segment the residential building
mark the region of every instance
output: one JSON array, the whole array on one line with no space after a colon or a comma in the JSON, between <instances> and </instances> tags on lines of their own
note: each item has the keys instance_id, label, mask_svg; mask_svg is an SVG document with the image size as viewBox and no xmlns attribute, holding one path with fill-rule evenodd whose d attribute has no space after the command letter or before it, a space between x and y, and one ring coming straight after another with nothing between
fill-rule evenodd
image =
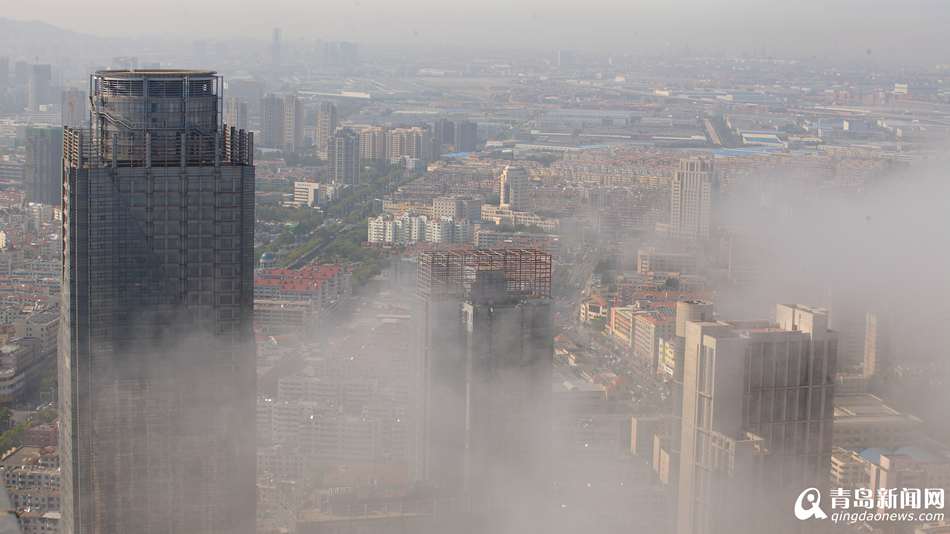
<instances>
[{"instance_id":1,"label":"residential building","mask_svg":"<svg viewBox=\"0 0 950 534\"><path fill-rule=\"evenodd\" d=\"M335 183L344 184L360 184L360 171L361 171L359 147L359 135L350 128L339 128L329 139L328 149L329 172L331 180Z\"/></svg>"},{"instance_id":2,"label":"residential building","mask_svg":"<svg viewBox=\"0 0 950 534\"><path fill-rule=\"evenodd\" d=\"M637 256L637 272L641 274L660 273L696 274L697 270L697 261L694 253L686 252L660 252L655 247L639 248Z\"/></svg>"},{"instance_id":3,"label":"residential building","mask_svg":"<svg viewBox=\"0 0 950 534\"><path fill-rule=\"evenodd\" d=\"M366 127L359 130L359 143L360 159L363 161L371 161L373 162L386 161L387 157L386 130L381 127Z\"/></svg>"},{"instance_id":4,"label":"residential building","mask_svg":"<svg viewBox=\"0 0 950 534\"><path fill-rule=\"evenodd\" d=\"M317 119L316 136L317 156L321 159L328 160L331 139L337 130L338 126L338 114L336 106L331 102L322 102L319 107Z\"/></svg>"},{"instance_id":5,"label":"residential building","mask_svg":"<svg viewBox=\"0 0 950 534\"><path fill-rule=\"evenodd\" d=\"M712 220L713 200L715 192L715 171L712 159L689 158L681 161L671 183L670 230L671 236L678 239L704 239L709 237Z\"/></svg>"},{"instance_id":6,"label":"residential building","mask_svg":"<svg viewBox=\"0 0 950 534\"><path fill-rule=\"evenodd\" d=\"M527 171L522 167L510 166L506 166L499 178L499 207L508 209L512 211L527 211L528 207L528 191L529 179Z\"/></svg>"},{"instance_id":7,"label":"residential building","mask_svg":"<svg viewBox=\"0 0 950 534\"><path fill-rule=\"evenodd\" d=\"M248 130L248 106L247 101L239 97L230 96L224 99L224 122L228 125L243 130Z\"/></svg>"},{"instance_id":8,"label":"residential building","mask_svg":"<svg viewBox=\"0 0 950 534\"><path fill-rule=\"evenodd\" d=\"M302 148L304 119L304 112L302 103L296 95L281 95L269 94L262 99L261 106L262 113L261 136L261 146L278 149L289 152L293 152Z\"/></svg>"}]
</instances>

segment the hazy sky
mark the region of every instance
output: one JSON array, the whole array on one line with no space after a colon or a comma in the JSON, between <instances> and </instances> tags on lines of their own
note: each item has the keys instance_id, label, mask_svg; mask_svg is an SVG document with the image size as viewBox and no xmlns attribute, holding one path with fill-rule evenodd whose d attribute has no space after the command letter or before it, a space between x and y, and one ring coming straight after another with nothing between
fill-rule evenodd
<instances>
[{"instance_id":1,"label":"hazy sky","mask_svg":"<svg viewBox=\"0 0 950 534\"><path fill-rule=\"evenodd\" d=\"M884 55L939 61L949 52L943 33L950 19L950 3L945 0L425 0L273 0L252 2L241 0L164 0L147 3L124 0L0 0L2 17L41 20L75 30L103 35L132 35L204 31L211 38L241 33L265 39L272 27L282 26L288 39L309 37L379 42L451 43L550 48L611 49L636 52L637 47L670 45L675 48L690 47L695 53L706 47L764 51L777 55L864 54L869 49Z\"/></svg>"}]
</instances>

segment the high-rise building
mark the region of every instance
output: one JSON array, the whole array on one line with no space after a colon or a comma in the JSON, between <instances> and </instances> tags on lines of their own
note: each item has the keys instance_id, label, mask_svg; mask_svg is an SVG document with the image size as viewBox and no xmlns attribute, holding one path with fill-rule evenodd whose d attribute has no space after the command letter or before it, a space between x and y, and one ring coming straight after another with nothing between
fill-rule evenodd
<instances>
[{"instance_id":1,"label":"high-rise building","mask_svg":"<svg viewBox=\"0 0 950 534\"><path fill-rule=\"evenodd\" d=\"M887 315L869 311L866 315L865 342L864 351L863 373L864 377L870 379L890 364L894 349L892 345L892 337L887 319Z\"/></svg>"},{"instance_id":2,"label":"high-rise building","mask_svg":"<svg viewBox=\"0 0 950 534\"><path fill-rule=\"evenodd\" d=\"M681 534L715 534L723 532L784 532L787 520L796 521L785 511L803 489L811 487L826 488L832 449L833 399L837 341L835 333L828 329L826 311L802 306L777 305L777 324L769 321L725 322L686 322L681 430L681 446L676 533Z\"/></svg>"},{"instance_id":3,"label":"high-rise building","mask_svg":"<svg viewBox=\"0 0 950 534\"><path fill-rule=\"evenodd\" d=\"M338 117L336 105L331 102L321 102L318 113L316 136L317 156L321 159L327 159L329 147L330 139L336 131L338 126Z\"/></svg>"},{"instance_id":4,"label":"high-rise building","mask_svg":"<svg viewBox=\"0 0 950 534\"><path fill-rule=\"evenodd\" d=\"M419 365L421 388L417 475L437 487L441 495L458 497L471 514L467 520L476 532L498 531L498 520L518 524L523 531L534 531L545 514L541 504L546 495L551 426L550 411L553 347L553 324L551 299L551 255L535 250L488 250L425 253L420 259L418 284L421 347Z\"/></svg>"},{"instance_id":5,"label":"high-rise building","mask_svg":"<svg viewBox=\"0 0 950 534\"><path fill-rule=\"evenodd\" d=\"M253 533L255 529L255 359L252 327L254 199L253 136L220 124L221 80L214 72L182 70L99 71L91 78L94 90L91 130L66 129L64 143L63 216L64 265L59 364L62 472L62 532L69 534L119 533Z\"/></svg>"},{"instance_id":6,"label":"high-rise building","mask_svg":"<svg viewBox=\"0 0 950 534\"><path fill-rule=\"evenodd\" d=\"M2 95L10 85L10 62L8 57L4 56L0 58L0 95Z\"/></svg>"},{"instance_id":7,"label":"high-rise building","mask_svg":"<svg viewBox=\"0 0 950 534\"><path fill-rule=\"evenodd\" d=\"M378 127L368 127L360 130L359 137L360 159L366 161L386 161L386 132L384 128Z\"/></svg>"},{"instance_id":8,"label":"high-rise building","mask_svg":"<svg viewBox=\"0 0 950 534\"><path fill-rule=\"evenodd\" d=\"M283 121L284 117L283 108L283 102L279 95L269 94L262 98L261 103L261 137L259 144L264 147L273 148L277 148L282 144L283 138Z\"/></svg>"},{"instance_id":9,"label":"high-rise building","mask_svg":"<svg viewBox=\"0 0 950 534\"><path fill-rule=\"evenodd\" d=\"M430 150L425 147L431 142L430 132L424 128L418 127L411 127L409 128L395 128L386 132L386 146L387 158L391 163L396 164L400 163L407 158L411 160L425 161L429 155Z\"/></svg>"},{"instance_id":10,"label":"high-rise building","mask_svg":"<svg viewBox=\"0 0 950 534\"><path fill-rule=\"evenodd\" d=\"M333 182L347 184L358 184L360 180L360 156L359 137L354 130L347 128L339 128L331 137L329 141L328 154L330 177Z\"/></svg>"},{"instance_id":11,"label":"high-rise building","mask_svg":"<svg viewBox=\"0 0 950 534\"><path fill-rule=\"evenodd\" d=\"M44 204L59 206L62 199L62 189L63 129L58 127L31 127L26 130L26 159L24 167L24 183L27 201Z\"/></svg>"},{"instance_id":12,"label":"high-rise building","mask_svg":"<svg viewBox=\"0 0 950 534\"><path fill-rule=\"evenodd\" d=\"M477 123L470 121L456 122L455 129L455 135L454 144L456 152L472 152L477 149L478 141L478 130Z\"/></svg>"},{"instance_id":13,"label":"high-rise building","mask_svg":"<svg viewBox=\"0 0 950 534\"><path fill-rule=\"evenodd\" d=\"M433 123L434 140L441 145L453 145L455 142L456 123L446 118L441 118Z\"/></svg>"},{"instance_id":14,"label":"high-rise building","mask_svg":"<svg viewBox=\"0 0 950 534\"><path fill-rule=\"evenodd\" d=\"M302 101L295 95L285 95L283 98L283 110L284 114L283 125L283 136L282 147L284 151L295 152L302 148L303 139L304 117L304 110Z\"/></svg>"},{"instance_id":15,"label":"high-rise building","mask_svg":"<svg viewBox=\"0 0 950 534\"><path fill-rule=\"evenodd\" d=\"M509 209L513 211L526 211L528 200L528 183L529 179L527 171L523 167L515 166L506 166L499 179L499 203L500 207Z\"/></svg>"},{"instance_id":16,"label":"high-rise building","mask_svg":"<svg viewBox=\"0 0 950 534\"><path fill-rule=\"evenodd\" d=\"M248 106L246 101L238 97L231 97L224 98L224 122L230 126L243 130L248 130Z\"/></svg>"},{"instance_id":17,"label":"high-rise building","mask_svg":"<svg viewBox=\"0 0 950 534\"><path fill-rule=\"evenodd\" d=\"M226 86L226 92L227 96L237 98L244 101L247 105L250 121L252 116L256 120L261 120L261 111L260 107L264 94L264 84L257 79L228 79Z\"/></svg>"},{"instance_id":18,"label":"high-rise building","mask_svg":"<svg viewBox=\"0 0 950 534\"><path fill-rule=\"evenodd\" d=\"M276 70L280 68L282 64L281 47L281 41L282 33L280 28L274 28L272 32L272 39L270 48L272 68Z\"/></svg>"},{"instance_id":19,"label":"high-rise building","mask_svg":"<svg viewBox=\"0 0 950 534\"><path fill-rule=\"evenodd\" d=\"M51 103L50 99L52 76L52 70L50 64L36 64L31 66L29 78L27 95L28 103L27 101L28 108L32 111L40 111L40 106Z\"/></svg>"},{"instance_id":20,"label":"high-rise building","mask_svg":"<svg viewBox=\"0 0 950 534\"><path fill-rule=\"evenodd\" d=\"M88 99L85 91L75 88L67 88L62 92L61 101L61 121L63 126L75 128L82 128L88 121Z\"/></svg>"},{"instance_id":21,"label":"high-rise building","mask_svg":"<svg viewBox=\"0 0 950 534\"><path fill-rule=\"evenodd\" d=\"M262 112L261 130L262 136L261 144L269 148L276 148L288 152L295 152L300 148L303 140L303 122L304 112L302 102L294 95L279 95L269 94L264 97L261 104Z\"/></svg>"},{"instance_id":22,"label":"high-rise building","mask_svg":"<svg viewBox=\"0 0 950 534\"><path fill-rule=\"evenodd\" d=\"M680 167L676 172L671 184L670 231L672 237L680 239L703 239L709 237L712 215L715 181L713 161L709 159L699 158L690 158L680 161Z\"/></svg>"}]
</instances>

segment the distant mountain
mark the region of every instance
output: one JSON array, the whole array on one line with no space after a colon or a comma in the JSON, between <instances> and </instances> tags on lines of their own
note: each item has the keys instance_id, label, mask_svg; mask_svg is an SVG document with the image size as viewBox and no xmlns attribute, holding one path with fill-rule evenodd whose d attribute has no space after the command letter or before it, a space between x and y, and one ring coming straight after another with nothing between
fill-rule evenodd
<instances>
[{"instance_id":1,"label":"distant mountain","mask_svg":"<svg viewBox=\"0 0 950 534\"><path fill-rule=\"evenodd\" d=\"M115 52L109 48L114 44L114 40L81 33L65 29L40 21L24 21L0 17L0 55L22 60L58 63L68 58L81 59L89 59L97 57L108 57Z\"/></svg>"}]
</instances>

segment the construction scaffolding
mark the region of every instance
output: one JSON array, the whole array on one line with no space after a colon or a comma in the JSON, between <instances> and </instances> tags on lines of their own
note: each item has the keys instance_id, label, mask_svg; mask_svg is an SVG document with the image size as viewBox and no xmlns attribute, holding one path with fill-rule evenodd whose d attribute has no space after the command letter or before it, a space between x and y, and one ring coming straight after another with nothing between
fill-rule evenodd
<instances>
[{"instance_id":1,"label":"construction scaffolding","mask_svg":"<svg viewBox=\"0 0 950 534\"><path fill-rule=\"evenodd\" d=\"M478 272L485 271L503 272L506 280L506 293L524 298L549 298L551 294L552 276L552 262L551 255L543 251L532 249L479 249L426 252L419 259L417 277L417 295L423 299L446 297L465 298L469 296Z\"/></svg>"}]
</instances>

